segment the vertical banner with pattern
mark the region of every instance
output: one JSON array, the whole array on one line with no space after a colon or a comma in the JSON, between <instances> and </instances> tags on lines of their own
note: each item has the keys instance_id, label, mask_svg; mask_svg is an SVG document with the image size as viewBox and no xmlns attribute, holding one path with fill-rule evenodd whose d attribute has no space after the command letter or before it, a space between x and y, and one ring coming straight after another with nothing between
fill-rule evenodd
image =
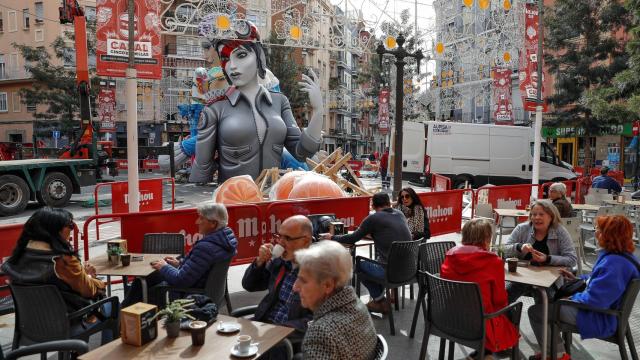
<instances>
[{"instance_id":1,"label":"vertical banner with pattern","mask_svg":"<svg viewBox=\"0 0 640 360\"><path fill-rule=\"evenodd\" d=\"M538 40L543 41L543 34L538 32L539 28L539 12L536 4L525 4L525 32L524 47L521 51L519 67L520 67L519 75L520 85L519 87L525 111L535 111L537 103L537 86L539 81L537 71L538 60L537 56ZM548 109L544 100L544 83L542 83L542 92L541 97L543 101L544 112ZM544 71L543 77L540 81L544 80Z\"/></svg>"},{"instance_id":2,"label":"vertical banner with pattern","mask_svg":"<svg viewBox=\"0 0 640 360\"><path fill-rule=\"evenodd\" d=\"M381 90L379 94L379 100L378 107L379 105L378 114L378 127L380 134L384 135L388 132L389 128L389 90Z\"/></svg>"},{"instance_id":3,"label":"vertical banner with pattern","mask_svg":"<svg viewBox=\"0 0 640 360\"><path fill-rule=\"evenodd\" d=\"M512 83L511 79L512 71L511 69L495 67L492 71L493 77L493 87L492 91L493 97L493 116L495 124L500 125L513 125L514 120L513 117L512 92Z\"/></svg>"},{"instance_id":4,"label":"vertical banner with pattern","mask_svg":"<svg viewBox=\"0 0 640 360\"><path fill-rule=\"evenodd\" d=\"M125 71L128 65L128 29L130 21L128 17L128 0L99 0L97 4L96 44L97 66L97 72L98 76L125 77ZM160 79L162 74L162 51L160 33L159 0L139 0L135 2L133 25L134 23L134 48L137 77L144 79Z\"/></svg>"},{"instance_id":5,"label":"vertical banner with pattern","mask_svg":"<svg viewBox=\"0 0 640 360\"><path fill-rule=\"evenodd\" d=\"M116 97L115 90L111 89L101 89L98 95L98 115L100 127L99 132L116 132L116 114L115 110L116 106Z\"/></svg>"}]
</instances>

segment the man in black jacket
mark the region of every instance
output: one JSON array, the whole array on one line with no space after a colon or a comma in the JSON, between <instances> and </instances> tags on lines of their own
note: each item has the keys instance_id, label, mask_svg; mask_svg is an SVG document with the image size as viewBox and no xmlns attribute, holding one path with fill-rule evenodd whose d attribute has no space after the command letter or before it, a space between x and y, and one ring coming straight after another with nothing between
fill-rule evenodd
<instances>
[{"instance_id":1,"label":"man in black jacket","mask_svg":"<svg viewBox=\"0 0 640 360\"><path fill-rule=\"evenodd\" d=\"M284 251L281 256L272 258L272 252L275 246L271 243L263 244L259 249L259 255L247 269L242 280L242 285L244 289L250 292L268 290L267 295L261 300L255 313L255 320L294 328L296 330L290 337L294 343L303 338L308 321L312 320L312 313L302 307L299 295L292 290L298 274L298 268L295 262L294 254L297 250L307 248L311 245L313 231L311 222L305 216L297 215L284 220L275 237L279 245L283 247ZM274 348L269 354L268 359L280 359L278 348Z\"/></svg>"}]
</instances>

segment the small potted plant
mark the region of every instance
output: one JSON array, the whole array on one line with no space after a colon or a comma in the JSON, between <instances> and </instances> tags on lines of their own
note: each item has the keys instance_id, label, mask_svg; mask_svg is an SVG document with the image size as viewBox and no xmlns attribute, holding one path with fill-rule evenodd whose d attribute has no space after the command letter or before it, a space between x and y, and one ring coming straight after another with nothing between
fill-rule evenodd
<instances>
[{"instance_id":1,"label":"small potted plant","mask_svg":"<svg viewBox=\"0 0 640 360\"><path fill-rule=\"evenodd\" d=\"M119 262L119 257L122 252L122 248L118 246L113 246L115 247L110 247L107 251L109 262L113 264L118 264Z\"/></svg>"},{"instance_id":2,"label":"small potted plant","mask_svg":"<svg viewBox=\"0 0 640 360\"><path fill-rule=\"evenodd\" d=\"M168 304L164 309L162 309L153 317L165 317L164 325L166 329L168 338L178 337L180 329L180 322L182 318L188 318L195 321L195 318L187 313L190 311L189 307L194 304L194 300L184 299L178 299Z\"/></svg>"}]
</instances>

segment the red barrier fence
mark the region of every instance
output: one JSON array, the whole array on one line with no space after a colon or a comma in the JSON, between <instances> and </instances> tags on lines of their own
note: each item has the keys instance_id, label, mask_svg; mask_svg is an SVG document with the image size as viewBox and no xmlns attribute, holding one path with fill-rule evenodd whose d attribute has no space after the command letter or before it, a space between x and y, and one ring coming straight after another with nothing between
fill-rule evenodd
<instances>
[{"instance_id":1,"label":"red barrier fence","mask_svg":"<svg viewBox=\"0 0 640 360\"><path fill-rule=\"evenodd\" d=\"M445 176L440 175L435 173L432 173L431 184L432 191L438 192L439 191L444 191L451 190L451 179Z\"/></svg>"},{"instance_id":2,"label":"red barrier fence","mask_svg":"<svg viewBox=\"0 0 640 360\"><path fill-rule=\"evenodd\" d=\"M450 233L455 233L460 231L462 224L462 197L466 190L452 190L448 191L417 193L426 209L429 220L431 235L434 236Z\"/></svg>"}]
</instances>

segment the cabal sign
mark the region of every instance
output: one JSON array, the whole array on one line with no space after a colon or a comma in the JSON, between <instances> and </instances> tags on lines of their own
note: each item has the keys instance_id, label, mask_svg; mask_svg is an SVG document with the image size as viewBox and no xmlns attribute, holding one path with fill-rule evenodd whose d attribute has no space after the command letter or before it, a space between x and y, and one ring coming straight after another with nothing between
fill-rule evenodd
<instances>
[{"instance_id":1,"label":"cabal sign","mask_svg":"<svg viewBox=\"0 0 640 360\"><path fill-rule=\"evenodd\" d=\"M108 39L107 42L107 55L125 57L129 57L128 44L128 40ZM134 49L134 56L137 58L152 58L152 47L151 42L135 42Z\"/></svg>"}]
</instances>

